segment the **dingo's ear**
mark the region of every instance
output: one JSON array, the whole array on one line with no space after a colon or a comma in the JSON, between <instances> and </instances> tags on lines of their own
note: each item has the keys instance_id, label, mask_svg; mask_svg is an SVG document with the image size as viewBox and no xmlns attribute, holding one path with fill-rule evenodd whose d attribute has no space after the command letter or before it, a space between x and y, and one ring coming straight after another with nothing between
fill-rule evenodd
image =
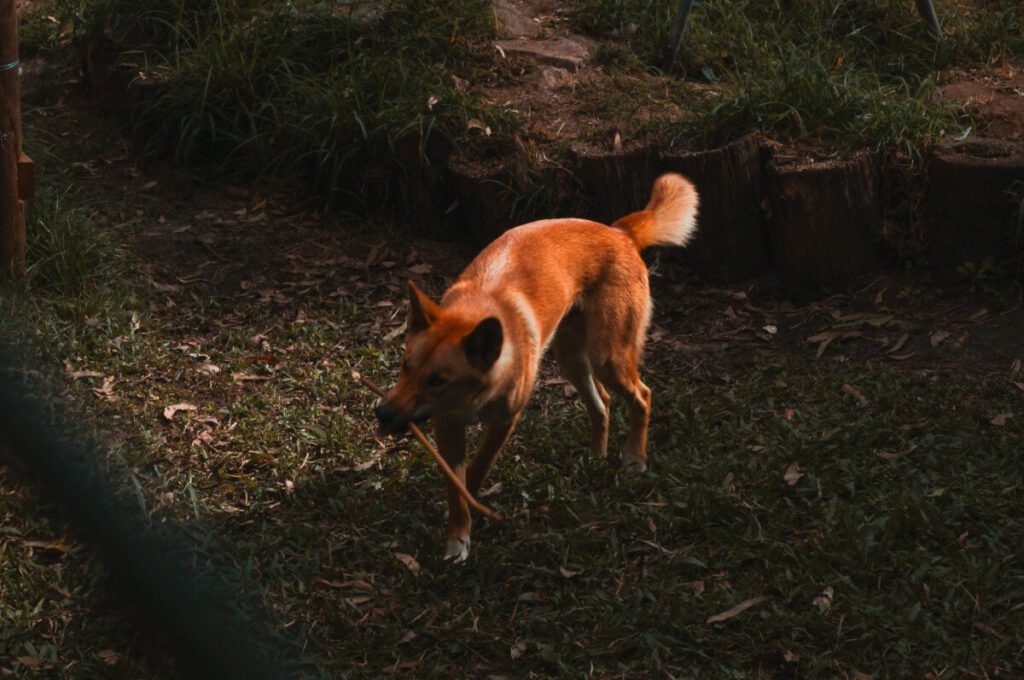
<instances>
[{"instance_id":1,"label":"dingo's ear","mask_svg":"<svg viewBox=\"0 0 1024 680\"><path fill-rule=\"evenodd\" d=\"M420 332L430 326L439 314L439 308L436 303L418 289L411 279L408 283L409 290L410 310L407 327L410 332Z\"/></svg>"},{"instance_id":2,"label":"dingo's ear","mask_svg":"<svg viewBox=\"0 0 1024 680\"><path fill-rule=\"evenodd\" d=\"M488 317L479 323L473 331L463 338L462 343L465 353L470 364L482 372L488 371L501 354L503 342L503 329L500 321L495 317Z\"/></svg>"}]
</instances>

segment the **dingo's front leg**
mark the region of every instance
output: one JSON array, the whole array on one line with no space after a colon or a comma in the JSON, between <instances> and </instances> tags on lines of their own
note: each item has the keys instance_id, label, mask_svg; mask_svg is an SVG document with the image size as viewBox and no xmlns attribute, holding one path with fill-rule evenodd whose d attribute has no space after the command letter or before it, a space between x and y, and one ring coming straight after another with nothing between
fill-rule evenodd
<instances>
[{"instance_id":1,"label":"dingo's front leg","mask_svg":"<svg viewBox=\"0 0 1024 680\"><path fill-rule=\"evenodd\" d=\"M468 557L470 544L471 520L468 504L459 492L456 486L446 480L449 512L445 559L452 559L459 563ZM466 479L465 456L465 424L436 418L435 423L435 436L440 453L460 480L464 483Z\"/></svg>"},{"instance_id":2,"label":"dingo's front leg","mask_svg":"<svg viewBox=\"0 0 1024 680\"><path fill-rule=\"evenodd\" d=\"M485 478L492 466L500 450L511 434L519 417L518 413L509 420L487 424L484 438L478 450L470 464L467 474L467 489L475 498Z\"/></svg>"}]
</instances>

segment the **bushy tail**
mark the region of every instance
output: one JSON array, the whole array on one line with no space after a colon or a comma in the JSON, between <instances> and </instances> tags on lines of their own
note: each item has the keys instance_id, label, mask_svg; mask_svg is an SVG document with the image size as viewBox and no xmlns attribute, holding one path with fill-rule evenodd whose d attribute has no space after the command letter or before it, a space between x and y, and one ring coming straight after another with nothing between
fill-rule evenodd
<instances>
[{"instance_id":1,"label":"bushy tail","mask_svg":"<svg viewBox=\"0 0 1024 680\"><path fill-rule=\"evenodd\" d=\"M696 220L699 203L699 197L695 187L690 181L678 174L671 173L660 176L654 183L650 201L644 210L628 215L613 223L612 227L624 230L631 236L640 251L654 245L685 245L696 231Z\"/></svg>"}]
</instances>

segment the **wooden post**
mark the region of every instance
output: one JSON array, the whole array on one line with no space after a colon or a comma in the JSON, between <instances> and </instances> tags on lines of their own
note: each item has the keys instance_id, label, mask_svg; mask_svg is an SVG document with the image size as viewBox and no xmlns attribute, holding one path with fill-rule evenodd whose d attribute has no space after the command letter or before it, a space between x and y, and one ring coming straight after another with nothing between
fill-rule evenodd
<instances>
[{"instance_id":1,"label":"wooden post","mask_svg":"<svg viewBox=\"0 0 1024 680\"><path fill-rule=\"evenodd\" d=\"M675 13L668 46L663 64L663 71L667 73L671 70L676 60L681 45L682 37L684 31L693 5L693 0L680 0Z\"/></svg>"},{"instance_id":2,"label":"wooden post","mask_svg":"<svg viewBox=\"0 0 1024 680\"><path fill-rule=\"evenodd\" d=\"M23 198L30 191L31 161L21 153L20 101L19 65L17 42L17 20L15 0L0 0L0 280L21 277L25 271L25 251L26 243ZM19 191L19 169L26 179Z\"/></svg>"}]
</instances>

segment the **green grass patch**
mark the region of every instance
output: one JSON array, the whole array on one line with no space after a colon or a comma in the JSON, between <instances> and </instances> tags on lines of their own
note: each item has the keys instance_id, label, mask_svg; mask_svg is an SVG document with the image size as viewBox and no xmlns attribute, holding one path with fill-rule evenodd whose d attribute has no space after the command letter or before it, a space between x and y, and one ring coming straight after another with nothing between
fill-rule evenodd
<instances>
[{"instance_id":1,"label":"green grass patch","mask_svg":"<svg viewBox=\"0 0 1024 680\"><path fill-rule=\"evenodd\" d=\"M138 0L95 0L77 3L78 41L89 45L108 41L140 63L144 77L157 82L156 93L144 102L134 123L145 150L172 153L185 163L215 163L225 169L278 173L310 173L317 189L358 201L368 188L402 170L392 144L409 135L424 145L435 134L450 141L463 132L470 117L479 119L498 131L509 127L512 119L483 105L467 86L484 76L492 58L480 41L493 33L493 16L488 2L431 2L412 0L391 3L343 4L312 2L175 2L155 4Z\"/></svg>"},{"instance_id":2,"label":"green grass patch","mask_svg":"<svg viewBox=\"0 0 1024 680\"><path fill-rule=\"evenodd\" d=\"M964 114L944 106L936 95L935 78L940 70L953 66L979 66L1019 53L1024 44L1024 7L1017 3L996 6L982 3L945 3L938 7L947 39L937 44L910 3L893 0L863 0L856 2L821 2L696 2L674 68L689 78L714 83L721 96L703 99L677 128L678 133L733 136L756 127L786 138L844 146L873 146L917 153L930 142L970 126ZM669 47L671 22L677 3L669 0L648 3L631 0L577 0L572 3L572 21L583 31L628 43L642 63L659 67Z\"/></svg>"}]
</instances>

